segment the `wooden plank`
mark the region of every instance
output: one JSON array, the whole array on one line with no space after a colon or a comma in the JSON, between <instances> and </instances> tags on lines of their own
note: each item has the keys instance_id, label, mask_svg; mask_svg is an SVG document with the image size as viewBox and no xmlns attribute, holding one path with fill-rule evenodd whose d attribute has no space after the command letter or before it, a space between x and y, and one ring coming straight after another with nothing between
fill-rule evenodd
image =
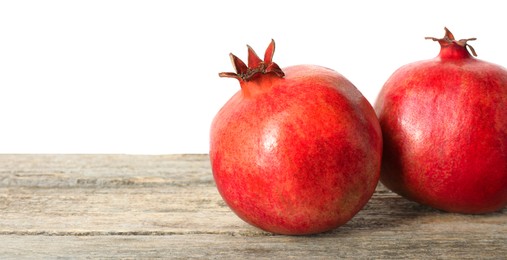
<instances>
[{"instance_id":1,"label":"wooden plank","mask_svg":"<svg viewBox=\"0 0 507 260\"><path fill-rule=\"evenodd\" d=\"M285 236L273 235L250 226L239 219L227 208L215 188L207 155L176 155L154 156L130 155L0 155L0 258L44 258L48 257L93 258L191 258L195 257L222 258L293 257L297 258L326 257L381 258L450 258L501 259L507 255L507 210L485 215L470 215L450 214L431 209L406 200L379 185L374 196L362 211L347 224L330 232L313 236Z\"/></svg>"}]
</instances>

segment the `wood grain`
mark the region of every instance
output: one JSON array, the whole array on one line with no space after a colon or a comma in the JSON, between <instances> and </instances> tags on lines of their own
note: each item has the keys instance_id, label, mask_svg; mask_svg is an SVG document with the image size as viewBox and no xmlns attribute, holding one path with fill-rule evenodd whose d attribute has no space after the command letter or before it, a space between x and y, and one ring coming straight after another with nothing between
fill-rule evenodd
<instances>
[{"instance_id":1,"label":"wood grain","mask_svg":"<svg viewBox=\"0 0 507 260\"><path fill-rule=\"evenodd\" d=\"M283 236L270 234L250 226L238 218L227 208L215 188L207 155L166 155L162 156L132 155L0 155L0 259L13 258L66 258L70 259L91 258L163 258L186 259L193 258L224 259L293 258L301 259L320 258L407 259L505 259L507 252L507 210L485 215L463 215L440 212L406 200L379 185L373 197L363 210L344 226L327 233L311 236Z\"/></svg>"}]
</instances>

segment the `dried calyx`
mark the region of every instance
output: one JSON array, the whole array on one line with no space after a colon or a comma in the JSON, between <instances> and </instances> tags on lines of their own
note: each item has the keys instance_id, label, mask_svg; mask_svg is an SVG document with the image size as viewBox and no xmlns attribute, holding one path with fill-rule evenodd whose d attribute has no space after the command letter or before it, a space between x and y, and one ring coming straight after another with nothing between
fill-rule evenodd
<instances>
[{"instance_id":1,"label":"dried calyx","mask_svg":"<svg viewBox=\"0 0 507 260\"><path fill-rule=\"evenodd\" d=\"M468 41L472 41L477 39L475 38L471 38L465 39L455 40L454 36L445 26L445 36L442 38L429 37L425 37L425 39L430 39L434 41L437 41L443 46L450 44L456 44L462 47L467 48L468 48L473 55L473 56L477 56L476 52L472 46L468 44Z\"/></svg>"},{"instance_id":2,"label":"dried calyx","mask_svg":"<svg viewBox=\"0 0 507 260\"><path fill-rule=\"evenodd\" d=\"M264 57L262 61L251 47L247 45L248 49L248 66L241 60L237 57L231 53L230 56L233 66L237 72L225 72L219 73L219 77L227 77L236 78L242 81L248 81L252 79L261 74L273 74L279 77L284 77L284 73L281 69L276 63L272 62L272 58L274 54L275 46L274 40L273 39L267 48Z\"/></svg>"}]
</instances>

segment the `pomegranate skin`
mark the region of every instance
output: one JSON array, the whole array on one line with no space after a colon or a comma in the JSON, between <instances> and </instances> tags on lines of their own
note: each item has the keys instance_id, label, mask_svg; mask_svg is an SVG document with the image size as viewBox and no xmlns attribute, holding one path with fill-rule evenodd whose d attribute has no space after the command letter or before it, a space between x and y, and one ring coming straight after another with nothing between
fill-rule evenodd
<instances>
[{"instance_id":1,"label":"pomegranate skin","mask_svg":"<svg viewBox=\"0 0 507 260\"><path fill-rule=\"evenodd\" d=\"M440 54L435 58L406 65L400 68L387 80L375 103L375 109L382 127L384 148L382 161L381 182L391 190L409 199L444 211L462 213L486 213L500 210L507 205L507 69L475 58L468 54L466 40L456 41L450 32L446 29L446 39L437 39L441 45Z\"/></svg>"},{"instance_id":2,"label":"pomegranate skin","mask_svg":"<svg viewBox=\"0 0 507 260\"><path fill-rule=\"evenodd\" d=\"M374 111L370 104L350 82L335 71L320 66L300 65L283 69L285 77L269 74L263 74L255 80L241 81L242 89L231 98L218 113L212 122L210 140L210 160L217 188L226 203L241 219L254 226L273 233L292 235L314 234L330 230L344 224L360 211L371 197L379 180L382 145L381 131Z\"/></svg>"}]
</instances>

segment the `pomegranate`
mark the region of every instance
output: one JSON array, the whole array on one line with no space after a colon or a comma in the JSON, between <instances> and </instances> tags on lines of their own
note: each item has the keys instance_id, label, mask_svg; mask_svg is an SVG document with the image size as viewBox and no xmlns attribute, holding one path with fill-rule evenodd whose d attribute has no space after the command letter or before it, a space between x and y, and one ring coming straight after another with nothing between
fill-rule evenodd
<instances>
[{"instance_id":1,"label":"pomegranate","mask_svg":"<svg viewBox=\"0 0 507 260\"><path fill-rule=\"evenodd\" d=\"M384 149L381 174L381 182L391 190L409 199L444 211L462 213L485 213L500 210L507 204L507 70L503 67L472 57L467 48L476 56L475 51L468 43L471 39L456 40L451 32L445 27L445 36L441 39L426 37L439 42L441 49L439 55L433 59L416 62L400 67L385 83L375 103L375 107L383 132Z\"/></svg>"},{"instance_id":2,"label":"pomegranate","mask_svg":"<svg viewBox=\"0 0 507 260\"><path fill-rule=\"evenodd\" d=\"M248 45L248 66L235 56L230 54L236 72L219 73L220 77L238 78L241 88L219 111L212 122L210 137L210 160L217 188L226 203L240 218L254 226L273 233L295 235L312 234L331 230L347 222L365 205L372 195L379 179L382 147L381 131L373 108L353 84L340 74L330 69L313 65L292 66L282 69L272 61L275 45L272 40L262 61Z\"/></svg>"}]
</instances>

